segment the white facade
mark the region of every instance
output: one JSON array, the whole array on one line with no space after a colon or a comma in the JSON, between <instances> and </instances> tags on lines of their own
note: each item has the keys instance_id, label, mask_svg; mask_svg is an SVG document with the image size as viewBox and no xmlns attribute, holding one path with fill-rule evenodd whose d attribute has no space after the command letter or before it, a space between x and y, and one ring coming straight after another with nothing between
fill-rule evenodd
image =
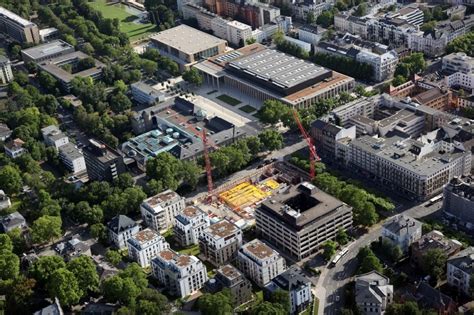
<instances>
[{"instance_id":1,"label":"white facade","mask_svg":"<svg viewBox=\"0 0 474 315\"><path fill-rule=\"evenodd\" d=\"M274 278L285 271L286 265L284 258L280 254L258 239L255 239L245 244L239 249L237 259L237 264L240 270L248 277L261 287L265 286L267 284Z\"/></svg>"},{"instance_id":2,"label":"white facade","mask_svg":"<svg viewBox=\"0 0 474 315\"><path fill-rule=\"evenodd\" d=\"M71 142L66 144L59 147L59 156L61 160L65 165L71 173L76 174L86 173L87 169L84 157L81 151L75 147Z\"/></svg>"},{"instance_id":3,"label":"white facade","mask_svg":"<svg viewBox=\"0 0 474 315\"><path fill-rule=\"evenodd\" d=\"M284 39L289 42L299 47L305 51L309 53L311 50L311 44L301 40L299 40L289 36L284 36Z\"/></svg>"},{"instance_id":4,"label":"white facade","mask_svg":"<svg viewBox=\"0 0 474 315\"><path fill-rule=\"evenodd\" d=\"M128 255L131 260L135 261L143 268L150 266L151 259L157 256L159 252L169 248L169 244L165 241L164 237L159 234L151 229L147 228L137 233L127 241L128 251Z\"/></svg>"},{"instance_id":5,"label":"white facade","mask_svg":"<svg viewBox=\"0 0 474 315\"><path fill-rule=\"evenodd\" d=\"M15 159L16 158L22 155L28 151L23 147L24 143L21 139L17 138L4 145L5 154L11 158Z\"/></svg>"},{"instance_id":6,"label":"white facade","mask_svg":"<svg viewBox=\"0 0 474 315\"><path fill-rule=\"evenodd\" d=\"M182 246L188 246L200 243L199 242L199 239L203 232L210 224L208 215L205 212L194 206L188 206L179 214L175 218L174 234Z\"/></svg>"},{"instance_id":7,"label":"white facade","mask_svg":"<svg viewBox=\"0 0 474 315\"><path fill-rule=\"evenodd\" d=\"M474 93L474 58L468 56L464 53L453 53L444 57L443 56L442 66L443 70L448 71L453 74L445 76L446 84L450 87L460 87L466 90L471 94Z\"/></svg>"},{"instance_id":8,"label":"white facade","mask_svg":"<svg viewBox=\"0 0 474 315\"><path fill-rule=\"evenodd\" d=\"M326 29L319 27L310 27L304 26L306 27L300 27L298 30L298 36L299 40L315 45L321 40L326 31Z\"/></svg>"},{"instance_id":9,"label":"white facade","mask_svg":"<svg viewBox=\"0 0 474 315\"><path fill-rule=\"evenodd\" d=\"M308 4L302 3L296 3L292 5L292 11L296 19L303 20L301 21L306 21L308 13L311 12L314 16L316 18L325 10L326 10L331 7L332 0L327 2L315 3Z\"/></svg>"},{"instance_id":10,"label":"white facade","mask_svg":"<svg viewBox=\"0 0 474 315\"><path fill-rule=\"evenodd\" d=\"M355 299L358 307L362 314L371 315L383 315L387 307L393 300L393 286L389 284L390 282L389 278L382 275L375 271L374 271L357 276L355 280Z\"/></svg>"},{"instance_id":11,"label":"white facade","mask_svg":"<svg viewBox=\"0 0 474 315\"><path fill-rule=\"evenodd\" d=\"M446 47L448 43L448 38L445 34L441 34L437 33L436 34L430 33L426 34L421 31L417 31L409 34L408 41L408 48L418 52L422 52L430 56L439 56L444 54Z\"/></svg>"},{"instance_id":12,"label":"white facade","mask_svg":"<svg viewBox=\"0 0 474 315\"><path fill-rule=\"evenodd\" d=\"M252 37L252 30L251 26L248 25L234 20L235 21L228 21L227 24L227 38L228 42L238 46L243 43L244 46L247 40L248 39Z\"/></svg>"},{"instance_id":13,"label":"white facade","mask_svg":"<svg viewBox=\"0 0 474 315\"><path fill-rule=\"evenodd\" d=\"M160 102L164 101L164 94L145 83L141 82L137 82L130 85L131 92L134 100L142 104L146 104L150 105L156 102Z\"/></svg>"},{"instance_id":14,"label":"white facade","mask_svg":"<svg viewBox=\"0 0 474 315\"><path fill-rule=\"evenodd\" d=\"M194 256L182 255L171 250L163 250L151 261L153 276L173 295L180 297L184 297L192 294L196 291L203 287L204 283L208 280L206 267L201 261Z\"/></svg>"},{"instance_id":15,"label":"white facade","mask_svg":"<svg viewBox=\"0 0 474 315\"><path fill-rule=\"evenodd\" d=\"M127 241L139 232L140 228L138 224L126 216L122 215L118 215L111 220L108 224L108 231L109 239L116 247L121 249L127 247Z\"/></svg>"},{"instance_id":16,"label":"white facade","mask_svg":"<svg viewBox=\"0 0 474 315\"><path fill-rule=\"evenodd\" d=\"M175 218L185 207L185 199L169 189L163 192L144 200L140 206L141 214L145 224L156 231L164 231L174 226Z\"/></svg>"},{"instance_id":17,"label":"white facade","mask_svg":"<svg viewBox=\"0 0 474 315\"><path fill-rule=\"evenodd\" d=\"M11 63L9 59L5 57L1 56L0 57L0 85L4 85L9 83L14 80L13 73L11 67Z\"/></svg>"},{"instance_id":18,"label":"white facade","mask_svg":"<svg viewBox=\"0 0 474 315\"><path fill-rule=\"evenodd\" d=\"M41 129L42 134L44 141L47 146L53 146L57 149L62 146L70 142L68 138L58 127L54 125L50 125Z\"/></svg>"},{"instance_id":19,"label":"white facade","mask_svg":"<svg viewBox=\"0 0 474 315\"><path fill-rule=\"evenodd\" d=\"M363 49L356 55L356 60L371 65L374 71L373 78L377 81L383 81L392 77L395 71L396 67L398 63L398 57L395 51L391 51L380 54L377 54L367 50Z\"/></svg>"},{"instance_id":20,"label":"white facade","mask_svg":"<svg viewBox=\"0 0 474 315\"><path fill-rule=\"evenodd\" d=\"M474 247L469 247L448 259L447 266L447 279L449 284L470 297L470 283L471 279L474 275Z\"/></svg>"},{"instance_id":21,"label":"white facade","mask_svg":"<svg viewBox=\"0 0 474 315\"><path fill-rule=\"evenodd\" d=\"M404 253L408 252L410 245L414 242L421 238L422 234L422 225L419 221L407 216L403 215L399 215L383 225L381 234L382 238L386 239L393 243L395 246L399 246Z\"/></svg>"}]
</instances>

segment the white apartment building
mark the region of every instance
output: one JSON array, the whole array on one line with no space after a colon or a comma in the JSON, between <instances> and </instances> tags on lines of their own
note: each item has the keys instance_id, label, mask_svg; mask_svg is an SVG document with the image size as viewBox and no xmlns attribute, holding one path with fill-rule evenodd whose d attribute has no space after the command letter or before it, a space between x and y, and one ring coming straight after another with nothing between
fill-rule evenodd
<instances>
[{"instance_id":1,"label":"white apartment building","mask_svg":"<svg viewBox=\"0 0 474 315\"><path fill-rule=\"evenodd\" d=\"M255 282L258 286L263 287L269 283L274 278L285 271L286 267L286 263L284 258L280 254L258 239L255 239L243 245L239 250L237 256L237 266L246 276Z\"/></svg>"},{"instance_id":2,"label":"white apartment building","mask_svg":"<svg viewBox=\"0 0 474 315\"><path fill-rule=\"evenodd\" d=\"M408 48L412 49L413 51L422 52L429 56L435 57L444 54L446 47L448 43L448 37L446 34L438 32L432 32L426 33L422 31L417 31L409 34L408 41Z\"/></svg>"},{"instance_id":3,"label":"white apartment building","mask_svg":"<svg viewBox=\"0 0 474 315\"><path fill-rule=\"evenodd\" d=\"M151 259L157 256L159 252L169 248L169 244L165 240L165 238L156 232L148 228L146 228L133 236L127 240L128 251L128 255L130 259L136 262L143 268L150 266Z\"/></svg>"},{"instance_id":4,"label":"white apartment building","mask_svg":"<svg viewBox=\"0 0 474 315\"><path fill-rule=\"evenodd\" d=\"M44 141L47 146L53 146L57 149L62 146L70 142L68 138L58 127L54 125L50 125L41 129L41 131Z\"/></svg>"},{"instance_id":5,"label":"white apartment building","mask_svg":"<svg viewBox=\"0 0 474 315\"><path fill-rule=\"evenodd\" d=\"M387 307L393 300L393 292L394 294L393 285L388 284L390 283L389 278L375 271L370 272L355 277L355 298L357 306L362 313L368 315L383 315Z\"/></svg>"},{"instance_id":6,"label":"white apartment building","mask_svg":"<svg viewBox=\"0 0 474 315\"><path fill-rule=\"evenodd\" d=\"M357 61L371 65L374 71L373 76L374 80L379 81L383 81L392 77L395 71L396 67L398 63L398 58L397 53L393 50L389 51L379 54L365 49L361 49L359 53L355 56Z\"/></svg>"},{"instance_id":7,"label":"white apartment building","mask_svg":"<svg viewBox=\"0 0 474 315\"><path fill-rule=\"evenodd\" d=\"M228 21L227 24L227 38L226 38L228 42L234 45L239 46L242 44L245 45L246 41L250 38L252 37L252 30L251 26L248 25L234 20L235 21Z\"/></svg>"},{"instance_id":8,"label":"white apartment building","mask_svg":"<svg viewBox=\"0 0 474 315\"><path fill-rule=\"evenodd\" d=\"M406 21L396 18L392 19L386 18L381 19L370 19L366 21L367 29L367 39L388 45L389 44L393 47L397 47L407 45L409 42L409 35L419 30L416 26L406 23Z\"/></svg>"},{"instance_id":9,"label":"white apartment building","mask_svg":"<svg viewBox=\"0 0 474 315\"><path fill-rule=\"evenodd\" d=\"M311 50L311 44L301 40L288 36L284 36L284 39L289 42L299 47L303 50L309 53Z\"/></svg>"},{"instance_id":10,"label":"white apartment building","mask_svg":"<svg viewBox=\"0 0 474 315\"><path fill-rule=\"evenodd\" d=\"M320 41L327 30L321 27L317 26L303 25L305 26L302 26L297 29L298 35L298 39L305 42L315 45Z\"/></svg>"},{"instance_id":11,"label":"white apartment building","mask_svg":"<svg viewBox=\"0 0 474 315\"><path fill-rule=\"evenodd\" d=\"M140 206L140 209L143 220L146 225L158 232L167 230L173 226L175 221L175 217L185 208L185 198L170 190L167 190L144 200Z\"/></svg>"},{"instance_id":12,"label":"white apartment building","mask_svg":"<svg viewBox=\"0 0 474 315\"><path fill-rule=\"evenodd\" d=\"M296 19L303 21L307 21L307 15L311 12L314 16L316 18L325 10L329 9L331 6L331 1L325 2L324 1L320 3L292 3L292 11Z\"/></svg>"},{"instance_id":13,"label":"white apartment building","mask_svg":"<svg viewBox=\"0 0 474 315\"><path fill-rule=\"evenodd\" d=\"M196 291L203 287L204 283L208 280L206 267L199 259L194 256L183 255L169 249L159 252L157 256L153 258L151 263L153 276L168 290L170 294L180 297L184 297L192 294Z\"/></svg>"},{"instance_id":14,"label":"white apartment building","mask_svg":"<svg viewBox=\"0 0 474 315\"><path fill-rule=\"evenodd\" d=\"M5 85L9 83L14 80L13 73L11 67L11 63L9 59L4 56L0 55L0 85Z\"/></svg>"},{"instance_id":15,"label":"white apartment building","mask_svg":"<svg viewBox=\"0 0 474 315\"><path fill-rule=\"evenodd\" d=\"M228 263L234 259L237 255L237 251L241 247L242 241L242 230L228 220L224 219L211 225L203 231L199 242L202 255L209 261L216 266L220 266Z\"/></svg>"},{"instance_id":16,"label":"white apartment building","mask_svg":"<svg viewBox=\"0 0 474 315\"><path fill-rule=\"evenodd\" d=\"M399 246L401 250L405 253L407 253L411 244L421 238L422 234L422 223L417 220L405 215L399 215L384 224L382 228L381 234L382 238L387 240L391 242L394 246Z\"/></svg>"},{"instance_id":17,"label":"white apartment building","mask_svg":"<svg viewBox=\"0 0 474 315\"><path fill-rule=\"evenodd\" d=\"M447 279L449 284L454 287L468 296L471 294L470 287L471 278L474 276L474 247L470 247L463 250L448 259L447 266Z\"/></svg>"},{"instance_id":18,"label":"white apartment building","mask_svg":"<svg viewBox=\"0 0 474 315\"><path fill-rule=\"evenodd\" d=\"M85 174L87 171L87 169L84 157L82 153L75 145L71 143L66 144L59 147L59 156L61 160L66 167L72 174L76 175L81 174Z\"/></svg>"},{"instance_id":19,"label":"white apartment building","mask_svg":"<svg viewBox=\"0 0 474 315\"><path fill-rule=\"evenodd\" d=\"M275 292L277 290L287 291L289 295L290 305L290 314L300 314L310 306L313 299L311 288L311 281L305 276L303 271L295 264L289 268L284 272L273 279L265 288L271 292Z\"/></svg>"},{"instance_id":20,"label":"white apartment building","mask_svg":"<svg viewBox=\"0 0 474 315\"><path fill-rule=\"evenodd\" d=\"M462 88L472 94L474 93L474 58L468 56L464 53L458 52L460 53L453 53L443 57L442 64L442 69L452 74L445 76L446 84L450 87L458 87Z\"/></svg>"},{"instance_id":21,"label":"white apartment building","mask_svg":"<svg viewBox=\"0 0 474 315\"><path fill-rule=\"evenodd\" d=\"M109 240L117 247L121 249L127 247L127 241L132 237L139 232L140 227L135 221L124 215L118 215L111 220L107 225L109 237Z\"/></svg>"},{"instance_id":22,"label":"white apartment building","mask_svg":"<svg viewBox=\"0 0 474 315\"><path fill-rule=\"evenodd\" d=\"M347 32L355 35L359 35L363 38L366 39L368 35L367 32L367 18L363 18L341 13L334 15L334 26L336 30L342 32L346 33Z\"/></svg>"},{"instance_id":23,"label":"white apartment building","mask_svg":"<svg viewBox=\"0 0 474 315\"><path fill-rule=\"evenodd\" d=\"M210 224L208 215L203 211L195 206L187 206L182 212L178 214L175 218L174 234L179 243L184 247L200 243L199 242L199 239L203 232Z\"/></svg>"}]
</instances>

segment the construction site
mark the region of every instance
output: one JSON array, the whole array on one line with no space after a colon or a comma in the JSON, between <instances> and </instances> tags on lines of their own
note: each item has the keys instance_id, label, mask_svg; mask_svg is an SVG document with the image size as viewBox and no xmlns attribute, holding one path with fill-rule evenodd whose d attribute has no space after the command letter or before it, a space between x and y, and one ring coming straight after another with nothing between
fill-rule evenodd
<instances>
[{"instance_id":1,"label":"construction site","mask_svg":"<svg viewBox=\"0 0 474 315\"><path fill-rule=\"evenodd\" d=\"M309 179L307 174L287 163L278 161L265 166L244 177L235 179L213 189L211 198L204 196L193 201L193 203L208 213L211 219L217 220L223 218L227 219L241 227L251 226L255 224L255 220L254 216L255 210L262 202L274 194L285 191L291 186Z\"/></svg>"}]
</instances>

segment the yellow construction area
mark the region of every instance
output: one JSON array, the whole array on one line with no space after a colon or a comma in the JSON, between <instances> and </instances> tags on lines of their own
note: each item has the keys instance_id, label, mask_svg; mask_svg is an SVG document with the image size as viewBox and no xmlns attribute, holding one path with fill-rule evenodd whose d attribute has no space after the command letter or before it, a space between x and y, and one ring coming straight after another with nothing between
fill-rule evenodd
<instances>
[{"instance_id":1,"label":"yellow construction area","mask_svg":"<svg viewBox=\"0 0 474 315\"><path fill-rule=\"evenodd\" d=\"M241 209L247 206L250 206L266 198L272 194L272 191L278 188L279 184L274 179L270 179L257 186L247 182L242 183L220 194L220 199L233 209Z\"/></svg>"}]
</instances>

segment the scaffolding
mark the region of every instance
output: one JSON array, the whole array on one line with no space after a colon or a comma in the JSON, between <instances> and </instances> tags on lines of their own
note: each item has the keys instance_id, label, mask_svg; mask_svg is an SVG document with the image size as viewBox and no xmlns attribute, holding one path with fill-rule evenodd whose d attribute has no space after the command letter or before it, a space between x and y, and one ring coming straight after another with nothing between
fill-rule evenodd
<instances>
[{"instance_id":1,"label":"scaffolding","mask_svg":"<svg viewBox=\"0 0 474 315\"><path fill-rule=\"evenodd\" d=\"M223 192L219 195L221 200L234 210L253 205L271 195L271 191L265 191L258 187L248 182L244 182L239 184L228 190Z\"/></svg>"}]
</instances>

